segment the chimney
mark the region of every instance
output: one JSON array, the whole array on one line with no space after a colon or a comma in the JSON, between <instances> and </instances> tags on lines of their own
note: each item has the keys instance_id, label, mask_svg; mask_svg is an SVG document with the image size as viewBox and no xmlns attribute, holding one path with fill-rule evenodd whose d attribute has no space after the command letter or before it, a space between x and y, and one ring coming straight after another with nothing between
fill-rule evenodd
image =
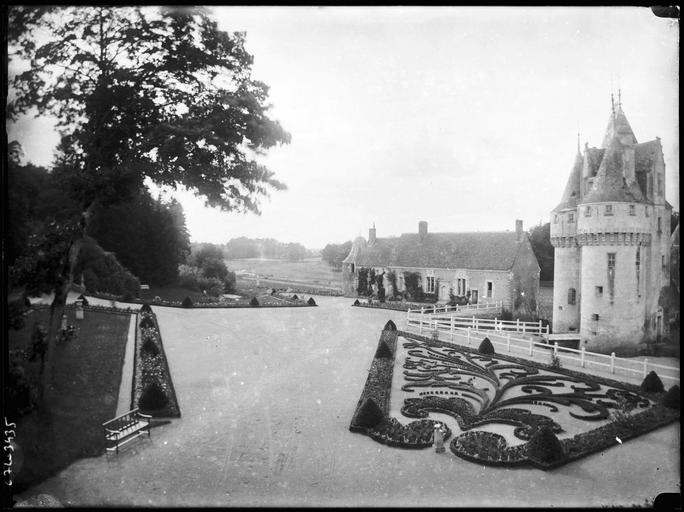
<instances>
[{"instance_id":1,"label":"chimney","mask_svg":"<svg viewBox=\"0 0 684 512\"><path fill-rule=\"evenodd\" d=\"M375 243L376 239L376 232L375 223L373 223L373 227L369 229L369 233L368 242L369 245L373 245Z\"/></svg>"},{"instance_id":2,"label":"chimney","mask_svg":"<svg viewBox=\"0 0 684 512\"><path fill-rule=\"evenodd\" d=\"M419 229L418 229L421 241L424 239L427 234L428 224L426 221L419 221Z\"/></svg>"},{"instance_id":3,"label":"chimney","mask_svg":"<svg viewBox=\"0 0 684 512\"><path fill-rule=\"evenodd\" d=\"M515 223L516 232L517 236L517 241L521 241L522 237L523 229L523 221L521 220L516 220Z\"/></svg>"}]
</instances>

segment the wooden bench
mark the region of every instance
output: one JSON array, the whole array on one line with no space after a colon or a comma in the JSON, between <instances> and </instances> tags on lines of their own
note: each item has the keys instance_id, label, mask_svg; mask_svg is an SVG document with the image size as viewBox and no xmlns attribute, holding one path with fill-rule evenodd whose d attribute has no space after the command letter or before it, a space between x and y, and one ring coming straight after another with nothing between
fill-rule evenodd
<instances>
[{"instance_id":1,"label":"wooden bench","mask_svg":"<svg viewBox=\"0 0 684 512\"><path fill-rule=\"evenodd\" d=\"M141 413L137 408L102 424L104 430L105 438L107 444L106 449L109 452L114 451L118 454L119 447L140 436L146 433L149 438L150 434L150 424L151 416Z\"/></svg>"}]
</instances>

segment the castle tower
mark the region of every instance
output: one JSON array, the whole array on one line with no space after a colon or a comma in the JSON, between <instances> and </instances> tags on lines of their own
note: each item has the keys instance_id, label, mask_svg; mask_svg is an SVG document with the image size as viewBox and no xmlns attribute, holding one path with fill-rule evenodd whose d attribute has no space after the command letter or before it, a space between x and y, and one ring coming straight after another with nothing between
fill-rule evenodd
<instances>
[{"instance_id":1,"label":"castle tower","mask_svg":"<svg viewBox=\"0 0 684 512\"><path fill-rule=\"evenodd\" d=\"M669 227L671 207L665 200L664 160L659 139L639 144L623 111L621 101L613 107L601 148L585 148L584 156L578 153L560 204L552 211L551 228L551 241L555 248L553 332L577 332L582 346L589 350L605 352L635 346L643 340L656 338L663 330L662 311L658 305L660 291L669 282Z\"/></svg>"}]
</instances>

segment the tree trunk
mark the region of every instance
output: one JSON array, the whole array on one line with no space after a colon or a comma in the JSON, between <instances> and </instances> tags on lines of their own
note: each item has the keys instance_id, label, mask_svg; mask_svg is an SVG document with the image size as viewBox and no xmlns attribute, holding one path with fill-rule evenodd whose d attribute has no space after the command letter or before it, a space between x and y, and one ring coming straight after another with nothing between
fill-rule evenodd
<instances>
[{"instance_id":1,"label":"tree trunk","mask_svg":"<svg viewBox=\"0 0 684 512\"><path fill-rule=\"evenodd\" d=\"M53 300L50 309L50 317L47 338L47 346L45 354L45 363L41 378L39 390L39 400L43 406L48 403L52 389L52 383L57 335L61 326L61 321L66 304L68 293L73 283L75 271L80 251L86 232L87 222L91 216L94 205L91 205L82 215L81 229L69 247L67 252L58 283L55 287Z\"/></svg>"}]
</instances>

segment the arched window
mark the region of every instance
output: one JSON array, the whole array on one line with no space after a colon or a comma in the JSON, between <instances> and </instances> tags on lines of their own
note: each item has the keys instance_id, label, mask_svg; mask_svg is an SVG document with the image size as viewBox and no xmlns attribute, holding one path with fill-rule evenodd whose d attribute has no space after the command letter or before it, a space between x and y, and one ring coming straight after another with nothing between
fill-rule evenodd
<instances>
[{"instance_id":1,"label":"arched window","mask_svg":"<svg viewBox=\"0 0 684 512\"><path fill-rule=\"evenodd\" d=\"M351 263L351 273L354 273L355 271L355 264L353 263Z\"/></svg>"},{"instance_id":2,"label":"arched window","mask_svg":"<svg viewBox=\"0 0 684 512\"><path fill-rule=\"evenodd\" d=\"M575 305L576 303L576 290L573 288L569 288L568 293L568 304L571 305Z\"/></svg>"}]
</instances>

